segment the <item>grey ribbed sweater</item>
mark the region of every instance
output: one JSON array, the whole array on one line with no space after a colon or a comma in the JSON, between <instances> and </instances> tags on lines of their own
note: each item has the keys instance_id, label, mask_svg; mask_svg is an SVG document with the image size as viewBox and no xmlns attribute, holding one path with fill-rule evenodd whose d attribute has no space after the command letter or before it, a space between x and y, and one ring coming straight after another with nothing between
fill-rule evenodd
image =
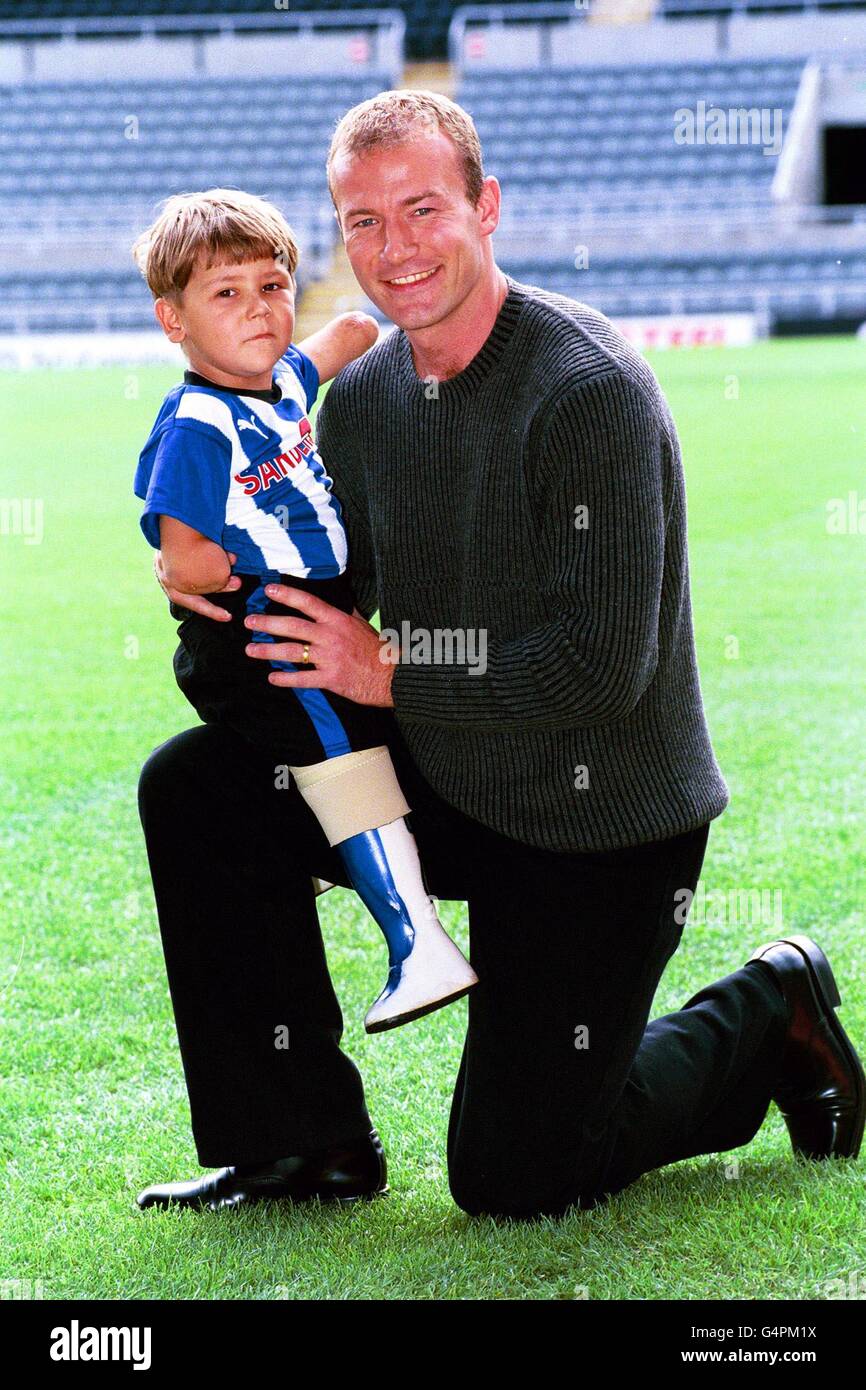
<instances>
[{"instance_id":1,"label":"grey ribbed sweater","mask_svg":"<svg viewBox=\"0 0 866 1390\"><path fill-rule=\"evenodd\" d=\"M527 844L564 852L616 848L674 835L717 817L729 802L727 788L714 758L702 707L689 594L684 477L675 425L652 369L603 315L583 304L509 279L507 296L484 347L459 375L433 385L417 377L407 336L398 329L338 375L316 421L319 448L343 508L358 608L368 617L379 607L383 629L467 629L486 633L486 673L462 665L396 664L392 691L398 724L421 773L445 800L494 829Z\"/></svg>"}]
</instances>

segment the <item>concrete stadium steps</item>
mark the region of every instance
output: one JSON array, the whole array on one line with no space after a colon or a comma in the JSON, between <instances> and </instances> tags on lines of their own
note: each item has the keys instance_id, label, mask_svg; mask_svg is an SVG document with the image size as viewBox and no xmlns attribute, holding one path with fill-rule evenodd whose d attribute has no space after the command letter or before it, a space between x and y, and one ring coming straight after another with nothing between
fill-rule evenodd
<instances>
[{"instance_id":1,"label":"concrete stadium steps","mask_svg":"<svg viewBox=\"0 0 866 1390\"><path fill-rule=\"evenodd\" d=\"M586 18L589 24L629 24L646 22L652 18L658 9L659 0L596 0Z\"/></svg>"},{"instance_id":2,"label":"concrete stadium steps","mask_svg":"<svg viewBox=\"0 0 866 1390\"><path fill-rule=\"evenodd\" d=\"M403 88L417 88L436 92L454 100L457 83L456 72L449 63L439 61L431 62L410 62L405 65L403 79L399 85Z\"/></svg>"}]
</instances>

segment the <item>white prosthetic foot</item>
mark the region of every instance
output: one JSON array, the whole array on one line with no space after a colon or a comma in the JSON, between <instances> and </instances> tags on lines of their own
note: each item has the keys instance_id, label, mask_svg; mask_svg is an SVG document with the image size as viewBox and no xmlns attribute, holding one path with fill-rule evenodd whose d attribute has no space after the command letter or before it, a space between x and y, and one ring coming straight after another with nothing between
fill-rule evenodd
<instances>
[{"instance_id":1,"label":"white prosthetic foot","mask_svg":"<svg viewBox=\"0 0 866 1390\"><path fill-rule=\"evenodd\" d=\"M438 918L435 900L424 891L414 838L402 818L377 830L399 901L394 905L402 931L391 940L397 942L397 949L392 945L388 982L365 1016L365 1030L372 1033L394 1028L446 1005L461 997L478 982L478 977L459 948L448 935Z\"/></svg>"},{"instance_id":2,"label":"white prosthetic foot","mask_svg":"<svg viewBox=\"0 0 866 1390\"><path fill-rule=\"evenodd\" d=\"M410 954L390 969L387 985L365 1015L365 1029L369 1034L400 1026L448 1004L465 995L478 981L476 973L459 948L447 934L438 919L434 903L430 901L423 914L416 912L411 915L415 936Z\"/></svg>"}]
</instances>

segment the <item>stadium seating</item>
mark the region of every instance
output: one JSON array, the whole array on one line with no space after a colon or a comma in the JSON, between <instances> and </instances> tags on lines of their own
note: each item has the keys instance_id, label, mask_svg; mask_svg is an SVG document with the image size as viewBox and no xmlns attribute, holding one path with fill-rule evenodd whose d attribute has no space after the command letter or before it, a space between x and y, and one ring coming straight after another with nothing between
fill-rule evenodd
<instances>
[{"instance_id":1,"label":"stadium seating","mask_svg":"<svg viewBox=\"0 0 866 1390\"><path fill-rule=\"evenodd\" d=\"M770 191L778 160L765 156L761 143L676 143L675 112L695 106L779 110L785 133L803 68L803 58L760 59L538 70L470 69L464 72L457 99L472 112L481 138L487 172L496 174L503 186L503 216L496 239L497 259L516 278L590 303L612 316L752 311L778 327L789 321L866 318L866 255L861 238L835 239L830 229L801 246L795 237L777 237ZM755 233L747 250L741 239L751 220L768 223L764 249ZM739 229L723 226L740 218Z\"/></svg>"},{"instance_id":2,"label":"stadium seating","mask_svg":"<svg viewBox=\"0 0 866 1390\"><path fill-rule=\"evenodd\" d=\"M32 273L0 273L0 332L16 332L25 327L30 332L55 331L77 332L85 327L103 331L152 328L154 323L150 296L143 292L140 278L128 272L93 271L71 275L43 277L35 295Z\"/></svg>"},{"instance_id":3,"label":"stadium seating","mask_svg":"<svg viewBox=\"0 0 866 1390\"><path fill-rule=\"evenodd\" d=\"M82 247L90 235L94 245L94 266L116 264L117 272L105 276L103 293L94 277L57 274L58 287L68 289L68 308L58 301L44 308L16 297L16 278L5 276L1 326L45 326L52 318L60 327L105 325L107 296L118 300L108 326L151 326L150 302L127 252L133 236L151 218L155 204L170 193L216 185L240 186L273 199L286 213L298 236L303 255L301 279L326 267L336 234L323 164L334 123L348 106L382 89L382 75L354 75L299 78L290 84L280 80L197 79L184 82L123 81L24 84L0 89L0 219L8 234L36 235L53 220L73 230ZM130 116L135 116L137 138L127 138Z\"/></svg>"},{"instance_id":4,"label":"stadium seating","mask_svg":"<svg viewBox=\"0 0 866 1390\"><path fill-rule=\"evenodd\" d=\"M865 318L866 250L807 250L791 248L771 253L721 252L679 256L669 253L650 256L591 257L588 267L578 270L569 259L507 260L506 269L517 279L594 305L610 316L664 315L669 314L765 311L771 315L777 328L789 321L819 320L833 313L841 318Z\"/></svg>"},{"instance_id":5,"label":"stadium seating","mask_svg":"<svg viewBox=\"0 0 866 1390\"><path fill-rule=\"evenodd\" d=\"M694 108L698 96L708 107L780 109L785 130L804 63L799 59L746 62L684 63L650 67L586 68L543 72L483 71L464 75L457 99L473 114L484 150L486 166L516 198L558 194L585 214L595 209L614 212L620 199L633 203L661 198L679 206L767 200L775 166L759 144L677 144L674 138L675 114L679 108Z\"/></svg>"},{"instance_id":6,"label":"stadium seating","mask_svg":"<svg viewBox=\"0 0 866 1390\"><path fill-rule=\"evenodd\" d=\"M765 136L717 144L675 139L677 111L715 108L778 112L786 133L806 60L801 56L653 60L660 41L637 64L559 54L556 63L505 69L485 64L465 66L455 95L477 123L487 166L502 182L505 206L495 245L500 263L518 278L587 300L611 315L752 308L778 323L803 317L866 317L866 266L857 235L774 239L771 186L780 161L765 154ZM303 248L301 283L326 269L336 233L324 177L324 159L332 126L347 107L392 83L394 73L356 71L285 78L199 76L167 81L127 77L110 81L43 81L0 87L0 329L150 326L151 304L128 260L128 245L160 199L177 190L220 184L242 186L270 197L285 210ZM212 16L229 12L262 15L261 0L94 0L0 0L0 19L129 18L138 26L148 15ZM452 0L403 0L410 56L442 51ZM29 246L49 245L56 286L34 304L27 267L16 260L15 235ZM743 11L746 0L664 0L670 10ZM744 215L767 233L738 242ZM290 0L292 13L326 8L318 0ZM341 10L389 8L372 0L348 0ZM719 224L702 243L697 227ZM768 11L780 8L786 0L765 0ZM586 246L589 264L574 254ZM536 60L517 52L517 64Z\"/></svg>"},{"instance_id":7,"label":"stadium seating","mask_svg":"<svg viewBox=\"0 0 866 1390\"><path fill-rule=\"evenodd\" d=\"M324 158L333 124L345 106L379 89L380 79L312 79L302 77L290 85L281 80L205 80L182 84L126 80L96 84L35 84L5 89L0 107L0 195L51 193L55 195L156 198L183 185L198 185L218 174L226 183L245 182L272 194L321 197L325 191ZM129 139L124 125L132 115L137 123L137 135Z\"/></svg>"}]
</instances>

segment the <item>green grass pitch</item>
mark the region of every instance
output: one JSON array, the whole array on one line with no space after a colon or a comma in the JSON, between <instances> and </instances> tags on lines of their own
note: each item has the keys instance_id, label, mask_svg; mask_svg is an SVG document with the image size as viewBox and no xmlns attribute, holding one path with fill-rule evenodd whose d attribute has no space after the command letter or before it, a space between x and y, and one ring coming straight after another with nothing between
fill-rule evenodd
<instances>
[{"instance_id":1,"label":"green grass pitch","mask_svg":"<svg viewBox=\"0 0 866 1390\"><path fill-rule=\"evenodd\" d=\"M135 459L162 397L180 371L115 369L3 374L0 387L4 448L2 498L41 500L43 536L22 535L25 513L6 507L2 536L2 804L0 1280L26 1280L46 1298L813 1299L827 1297L834 1279L866 1278L864 1161L797 1164L775 1107L752 1145L650 1173L602 1208L532 1225L468 1219L452 1202L445 1177L445 1124L465 1026L465 1001L396 1032L368 1038L362 1016L382 984L383 950L378 931L350 893L335 890L321 901L323 931L345 1018L344 1046L363 1069L370 1111L387 1147L392 1196L351 1209L283 1203L223 1214L138 1213L133 1196L145 1184L197 1175L184 1086L135 799L137 771L152 747L195 720L172 680L173 625L153 579L131 486ZM828 531L828 502L866 498L866 343L827 339L653 356L680 430L687 476L692 593L702 685L714 746L733 795L729 810L712 826L703 873L707 920L690 922L657 996L654 1015L679 1007L696 989L742 964L756 945L779 934L777 923L709 919L731 889L780 891L783 930L813 933L831 959L843 993L842 1020L857 1046L866 1049L863 814L866 803L866 533ZM465 907L447 903L445 918L466 947Z\"/></svg>"}]
</instances>

